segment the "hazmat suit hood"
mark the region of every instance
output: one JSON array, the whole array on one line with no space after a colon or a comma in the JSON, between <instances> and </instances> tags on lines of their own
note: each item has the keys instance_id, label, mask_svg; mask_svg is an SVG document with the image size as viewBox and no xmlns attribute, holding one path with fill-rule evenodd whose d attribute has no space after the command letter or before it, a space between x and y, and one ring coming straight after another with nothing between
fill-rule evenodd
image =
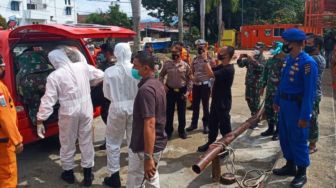
<instances>
[{"instance_id":1,"label":"hazmat suit hood","mask_svg":"<svg viewBox=\"0 0 336 188\"><path fill-rule=\"evenodd\" d=\"M56 49L56 50L51 51L48 55L49 60L51 64L52 64L55 69L57 69L61 67L66 66L71 63L70 59L69 59L64 50L60 49Z\"/></svg>"},{"instance_id":2,"label":"hazmat suit hood","mask_svg":"<svg viewBox=\"0 0 336 188\"><path fill-rule=\"evenodd\" d=\"M130 47L128 43L119 43L115 46L114 53L114 54L117 60L116 65L120 65L126 68L132 68L131 59L132 52L131 51Z\"/></svg>"},{"instance_id":3,"label":"hazmat suit hood","mask_svg":"<svg viewBox=\"0 0 336 188\"><path fill-rule=\"evenodd\" d=\"M72 46L61 45L56 48L59 49L60 49L64 51L70 60L70 61L74 63L81 62L87 64L87 61L85 57L80 51L77 47L73 46Z\"/></svg>"}]
</instances>

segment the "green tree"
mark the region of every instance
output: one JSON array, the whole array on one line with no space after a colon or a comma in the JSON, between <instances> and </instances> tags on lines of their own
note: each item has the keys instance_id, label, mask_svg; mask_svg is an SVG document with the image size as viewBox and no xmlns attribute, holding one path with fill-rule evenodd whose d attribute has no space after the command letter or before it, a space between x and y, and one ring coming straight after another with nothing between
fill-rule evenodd
<instances>
[{"instance_id":1,"label":"green tree","mask_svg":"<svg viewBox=\"0 0 336 188\"><path fill-rule=\"evenodd\" d=\"M267 24L278 23L303 23L304 17L304 6L305 0L250 0L248 1L244 0L244 7L245 7L243 11L244 15L244 24L262 24L269 23Z\"/></svg>"},{"instance_id":2,"label":"green tree","mask_svg":"<svg viewBox=\"0 0 336 188\"><path fill-rule=\"evenodd\" d=\"M304 17L304 4L305 0L244 0L244 10L241 9L241 4L242 0L222 0L222 19L225 24L225 28L234 28L238 31L242 22L241 17L241 13L244 12L244 25L268 24L277 23L303 23ZM172 21L172 17L177 15L177 0L173 0L169 1L165 0L142 0L142 4L147 10L151 10L150 15L159 19L168 25ZM205 20L206 36L205 38L211 43L217 41L218 34L218 25L216 17L217 17L217 12L216 8L220 0L206 0L206 6L207 12ZM184 0L184 20L187 25L200 27L200 0Z\"/></svg>"},{"instance_id":3,"label":"green tree","mask_svg":"<svg viewBox=\"0 0 336 188\"><path fill-rule=\"evenodd\" d=\"M86 20L86 23L100 24L105 25L111 25L120 26L128 28L130 28L132 27L132 23L131 19L127 17L127 14L120 11L120 7L118 4L113 6L109 6L109 10L106 12L105 13L103 12L94 13L90 14Z\"/></svg>"},{"instance_id":4,"label":"green tree","mask_svg":"<svg viewBox=\"0 0 336 188\"><path fill-rule=\"evenodd\" d=\"M0 27L3 27L1 28L6 29L7 28L7 24L6 19L2 16L0 14Z\"/></svg>"}]
</instances>

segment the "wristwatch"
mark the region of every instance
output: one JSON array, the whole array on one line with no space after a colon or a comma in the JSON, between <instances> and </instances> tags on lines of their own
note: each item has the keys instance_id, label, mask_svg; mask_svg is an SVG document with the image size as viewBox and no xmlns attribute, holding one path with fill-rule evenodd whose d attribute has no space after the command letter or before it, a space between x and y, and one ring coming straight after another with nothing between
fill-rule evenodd
<instances>
[{"instance_id":1,"label":"wristwatch","mask_svg":"<svg viewBox=\"0 0 336 188\"><path fill-rule=\"evenodd\" d=\"M153 154L144 153L144 159L147 160L152 160L153 158Z\"/></svg>"}]
</instances>

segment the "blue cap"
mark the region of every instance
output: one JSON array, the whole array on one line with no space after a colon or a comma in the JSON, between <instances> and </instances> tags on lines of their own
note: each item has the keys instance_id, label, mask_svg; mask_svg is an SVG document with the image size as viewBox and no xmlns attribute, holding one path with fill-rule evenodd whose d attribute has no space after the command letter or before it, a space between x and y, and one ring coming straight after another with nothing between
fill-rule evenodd
<instances>
[{"instance_id":1,"label":"blue cap","mask_svg":"<svg viewBox=\"0 0 336 188\"><path fill-rule=\"evenodd\" d=\"M295 28L290 28L283 32L282 37L285 41L294 42L298 41L302 41L306 40L306 36L305 32L299 29Z\"/></svg>"}]
</instances>

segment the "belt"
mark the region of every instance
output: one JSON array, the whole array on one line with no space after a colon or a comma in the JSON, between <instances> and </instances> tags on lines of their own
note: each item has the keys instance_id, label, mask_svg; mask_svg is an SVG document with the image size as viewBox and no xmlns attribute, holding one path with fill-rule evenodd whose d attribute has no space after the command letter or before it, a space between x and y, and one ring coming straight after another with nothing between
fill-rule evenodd
<instances>
[{"instance_id":1,"label":"belt","mask_svg":"<svg viewBox=\"0 0 336 188\"><path fill-rule=\"evenodd\" d=\"M175 92L179 92L184 89L187 87L185 86L181 88L172 88L168 86L167 86L169 90L173 90Z\"/></svg>"},{"instance_id":2,"label":"belt","mask_svg":"<svg viewBox=\"0 0 336 188\"><path fill-rule=\"evenodd\" d=\"M298 94L291 94L281 93L280 96L280 98L285 100L292 101L299 101L299 103L302 99L302 96Z\"/></svg>"},{"instance_id":3,"label":"belt","mask_svg":"<svg viewBox=\"0 0 336 188\"><path fill-rule=\"evenodd\" d=\"M202 85L207 85L211 82L209 81L204 81L202 82L196 82L192 84L199 86Z\"/></svg>"},{"instance_id":4,"label":"belt","mask_svg":"<svg viewBox=\"0 0 336 188\"><path fill-rule=\"evenodd\" d=\"M9 139L10 138L0 138L0 143L8 143Z\"/></svg>"}]
</instances>

